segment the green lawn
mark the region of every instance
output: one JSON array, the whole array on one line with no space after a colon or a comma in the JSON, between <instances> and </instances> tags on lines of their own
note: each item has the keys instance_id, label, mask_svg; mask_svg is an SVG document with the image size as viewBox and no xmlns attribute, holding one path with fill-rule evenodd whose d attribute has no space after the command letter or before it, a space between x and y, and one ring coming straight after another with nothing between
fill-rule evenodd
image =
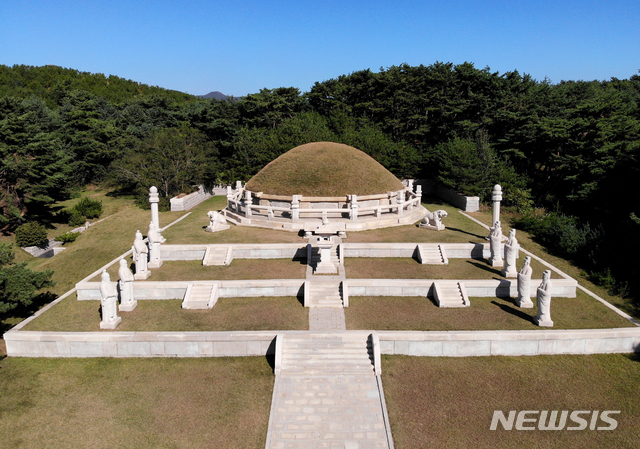
<instances>
[{"instance_id":1,"label":"green lawn","mask_svg":"<svg viewBox=\"0 0 640 449\"><path fill-rule=\"evenodd\" d=\"M493 268L485 259L449 259L448 265L436 265L422 264L413 258L380 258L346 257L345 262L345 268L348 278L359 279L505 279L501 274L502 268ZM533 279L542 279L542 273L546 268L538 262L532 259ZM521 253L518 263L521 266L525 256ZM559 278L559 275L552 273L552 278Z\"/></svg>"},{"instance_id":2,"label":"green lawn","mask_svg":"<svg viewBox=\"0 0 640 449\"><path fill-rule=\"evenodd\" d=\"M266 437L274 377L265 357L196 358L108 359L104 358L68 359L6 358L0 361L0 434L3 448L39 449L160 448L264 448Z\"/></svg>"},{"instance_id":3,"label":"green lawn","mask_svg":"<svg viewBox=\"0 0 640 449\"><path fill-rule=\"evenodd\" d=\"M438 308L433 300L425 297L358 297L350 296L349 301L350 305L345 311L347 329L384 330L409 330L432 331L459 330L549 330L534 324L532 319L537 313L536 307L529 309L518 308L510 298L470 298L471 307L462 308ZM553 298L551 305L551 317L554 322L554 329L577 329L633 327L631 323L584 293L578 291L577 298Z\"/></svg>"},{"instance_id":4,"label":"green lawn","mask_svg":"<svg viewBox=\"0 0 640 449\"><path fill-rule=\"evenodd\" d=\"M119 312L122 321L115 331L238 331L261 330L309 330L308 308L303 307L299 300L293 297L257 297L255 298L220 298L215 306L209 310L185 310L181 308L181 300L140 300L136 309L131 312ZM100 301L77 301L76 295L70 295L48 311L27 324L22 330L35 331L100 332Z\"/></svg>"},{"instance_id":5,"label":"green lawn","mask_svg":"<svg viewBox=\"0 0 640 449\"><path fill-rule=\"evenodd\" d=\"M382 356L382 378L394 442L396 449L452 448L497 449L530 448L586 448L634 449L640 446L640 358L636 355L615 354L582 356L566 355L524 357L464 357L458 358L434 357ZM621 410L620 414L611 416L619 422L616 430L552 431L505 431L500 424L497 431L489 430L494 410L501 410L507 415L510 410L568 411L583 410ZM577 425L568 419L567 427ZM602 420L597 426L607 426Z\"/></svg>"}]
</instances>

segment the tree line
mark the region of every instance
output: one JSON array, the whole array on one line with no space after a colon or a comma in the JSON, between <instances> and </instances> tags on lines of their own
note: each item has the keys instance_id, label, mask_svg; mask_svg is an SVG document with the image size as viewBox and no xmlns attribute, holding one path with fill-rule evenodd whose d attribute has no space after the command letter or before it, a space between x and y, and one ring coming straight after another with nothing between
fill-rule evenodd
<instances>
[{"instance_id":1,"label":"tree line","mask_svg":"<svg viewBox=\"0 0 640 449\"><path fill-rule=\"evenodd\" d=\"M153 183L166 199L199 183L213 184L247 180L263 166L287 150L304 143L324 140L345 143L367 152L400 178L434 178L445 186L487 200L493 183L503 184L506 203L525 215L518 225L534 232L553 250L580 263L598 280L620 290L637 288L638 268L625 262L619 247L640 251L640 194L637 188L640 144L640 76L602 81L539 81L516 71L501 74L469 64L436 63L426 66L399 65L374 71L363 70L314 84L306 94L293 87L267 88L239 99L204 99L115 77L55 67L0 66L0 226L8 230L36 215L51 202L67 197L71 188L92 183L108 183L126 193L144 194ZM534 207L542 207L547 213L534 213Z\"/></svg>"}]
</instances>

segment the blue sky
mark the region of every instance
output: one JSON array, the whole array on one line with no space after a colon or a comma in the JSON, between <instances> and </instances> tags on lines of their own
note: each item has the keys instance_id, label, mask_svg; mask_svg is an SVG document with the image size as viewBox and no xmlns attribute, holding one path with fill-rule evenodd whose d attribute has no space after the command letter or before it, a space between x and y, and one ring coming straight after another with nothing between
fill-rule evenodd
<instances>
[{"instance_id":1,"label":"blue sky","mask_svg":"<svg viewBox=\"0 0 640 449\"><path fill-rule=\"evenodd\" d=\"M554 84L563 80L629 78L640 70L640 0L470 1L444 0L348 1L237 0L233 1L131 1L1 0L0 5L0 64L55 65L91 72L111 74L149 84L196 94L217 90L229 95L240 96L267 88L294 86L305 92L316 82L368 68L374 70L404 63L429 65L437 61L459 63L468 61L501 73L517 70L540 80L548 77Z\"/></svg>"}]
</instances>

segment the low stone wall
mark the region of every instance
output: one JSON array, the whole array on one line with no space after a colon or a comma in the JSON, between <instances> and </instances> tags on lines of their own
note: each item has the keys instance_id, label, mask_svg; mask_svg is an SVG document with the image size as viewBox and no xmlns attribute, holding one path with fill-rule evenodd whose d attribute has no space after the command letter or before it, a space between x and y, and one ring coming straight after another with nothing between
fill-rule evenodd
<instances>
[{"instance_id":1,"label":"low stone wall","mask_svg":"<svg viewBox=\"0 0 640 449\"><path fill-rule=\"evenodd\" d=\"M451 190L438 186L437 189L437 196L447 202L454 206L459 208L466 212L475 212L479 210L479 197L468 197L460 194Z\"/></svg>"},{"instance_id":2,"label":"low stone wall","mask_svg":"<svg viewBox=\"0 0 640 449\"><path fill-rule=\"evenodd\" d=\"M347 283L349 296L433 296L432 288L433 283L442 280L424 279L348 279ZM469 297L517 297L517 281L513 279L505 279L499 280L493 279L479 280L446 280L463 283ZM552 285L552 297L565 298L576 298L577 281L571 279L554 279ZM536 298L537 288L543 280L540 279L531 279L530 296Z\"/></svg>"},{"instance_id":3,"label":"low stone wall","mask_svg":"<svg viewBox=\"0 0 640 449\"><path fill-rule=\"evenodd\" d=\"M304 279L282 279L280 280L236 280L214 281L165 281L161 282L147 281L137 281L133 282L134 298L138 300L158 300L183 299L188 286L193 283L204 284L218 284L219 297L250 297L273 296L277 297L284 296L297 297L302 295ZM100 300L100 282L84 282L76 285L77 300Z\"/></svg>"},{"instance_id":4,"label":"low stone wall","mask_svg":"<svg viewBox=\"0 0 640 449\"><path fill-rule=\"evenodd\" d=\"M274 354L276 334L296 334L296 331L203 332L58 332L8 331L4 336L9 356L26 357L195 357L262 356ZM440 357L444 356L454 357L503 355L507 356L573 354L629 353L640 351L640 328L561 330L468 331L377 331L381 354Z\"/></svg>"},{"instance_id":5,"label":"low stone wall","mask_svg":"<svg viewBox=\"0 0 640 449\"><path fill-rule=\"evenodd\" d=\"M190 209L196 206L214 195L214 191L207 191L201 186L198 191L192 193L181 197L175 197L170 199L171 211L185 211Z\"/></svg>"},{"instance_id":6,"label":"low stone wall","mask_svg":"<svg viewBox=\"0 0 640 449\"><path fill-rule=\"evenodd\" d=\"M381 353L393 355L430 356L434 357L443 356L456 357L502 355L509 356L562 354L591 354L640 352L640 328L567 330L538 330L490 331L453 331L431 332L407 331L378 331Z\"/></svg>"},{"instance_id":7,"label":"low stone wall","mask_svg":"<svg viewBox=\"0 0 640 449\"><path fill-rule=\"evenodd\" d=\"M133 282L134 298L138 300L154 300L183 299L189 284L196 282L199 284L218 283L219 297L242 297L279 296L302 297L305 279L287 279L269 280L234 280L212 281L166 281L162 282L146 281ZM433 279L348 279L347 284L347 295L352 296L433 296L432 291ZM451 280L464 283L469 297L517 297L517 281L509 279L499 280L490 279L488 280ZM575 297L577 282L572 279L553 279L552 297ZM100 300L100 282L84 282L76 285L78 300ZM530 296L535 298L537 286L541 283L541 279L531 279Z\"/></svg>"},{"instance_id":8,"label":"low stone wall","mask_svg":"<svg viewBox=\"0 0 640 449\"><path fill-rule=\"evenodd\" d=\"M277 333L269 331L235 332L56 332L10 331L4 334L8 354L12 356L25 357L218 357L241 356L264 356L274 353L273 342Z\"/></svg>"},{"instance_id":9,"label":"low stone wall","mask_svg":"<svg viewBox=\"0 0 640 449\"><path fill-rule=\"evenodd\" d=\"M209 245L203 244L181 245L161 245L161 258L166 261L171 260L202 260L205 254L207 247L224 247L233 246L233 259L269 259L288 258L290 259L306 257L306 245L295 244L221 244Z\"/></svg>"},{"instance_id":10,"label":"low stone wall","mask_svg":"<svg viewBox=\"0 0 640 449\"><path fill-rule=\"evenodd\" d=\"M417 245L423 245L428 246L437 244L419 243L343 243L344 257L415 257ZM490 257L490 248L488 243L484 244L478 243L469 243L453 244L440 244L445 250L448 258L460 258L477 259Z\"/></svg>"}]
</instances>

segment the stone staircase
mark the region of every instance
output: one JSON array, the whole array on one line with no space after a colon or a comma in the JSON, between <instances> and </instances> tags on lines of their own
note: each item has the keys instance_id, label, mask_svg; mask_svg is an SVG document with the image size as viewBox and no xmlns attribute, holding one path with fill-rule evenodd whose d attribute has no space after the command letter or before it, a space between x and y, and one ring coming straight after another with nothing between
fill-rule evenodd
<instances>
[{"instance_id":1,"label":"stone staircase","mask_svg":"<svg viewBox=\"0 0 640 449\"><path fill-rule=\"evenodd\" d=\"M232 246L207 246L203 260L203 266L212 266L229 265L233 259L233 251Z\"/></svg>"},{"instance_id":2,"label":"stone staircase","mask_svg":"<svg viewBox=\"0 0 640 449\"><path fill-rule=\"evenodd\" d=\"M448 260L445 249L442 245L417 245L417 252L419 261L423 264L429 264L446 265L448 264Z\"/></svg>"},{"instance_id":3,"label":"stone staircase","mask_svg":"<svg viewBox=\"0 0 640 449\"><path fill-rule=\"evenodd\" d=\"M461 282L449 281L451 282L441 281L433 283L434 289L434 297L439 307L453 308L462 307L469 307L470 303L464 284Z\"/></svg>"},{"instance_id":4,"label":"stone staircase","mask_svg":"<svg viewBox=\"0 0 640 449\"><path fill-rule=\"evenodd\" d=\"M315 268L320 261L320 249L317 247L311 247L311 256L310 260L308 264ZM330 262L336 267L340 265L339 249L339 245L335 245L331 250L330 258Z\"/></svg>"},{"instance_id":5,"label":"stone staircase","mask_svg":"<svg viewBox=\"0 0 640 449\"><path fill-rule=\"evenodd\" d=\"M276 368L284 375L353 375L374 374L373 359L373 348L367 334L347 334L307 333L295 336L285 335L282 339L282 354L281 363Z\"/></svg>"},{"instance_id":6,"label":"stone staircase","mask_svg":"<svg viewBox=\"0 0 640 449\"><path fill-rule=\"evenodd\" d=\"M191 283L187 288L182 304L182 309L211 309L217 302L219 293L218 290L218 283Z\"/></svg>"},{"instance_id":7,"label":"stone staircase","mask_svg":"<svg viewBox=\"0 0 640 449\"><path fill-rule=\"evenodd\" d=\"M307 279L305 286L305 294L309 293L305 299L305 307L328 307L343 308L344 306L341 291L341 281L308 281Z\"/></svg>"}]
</instances>

